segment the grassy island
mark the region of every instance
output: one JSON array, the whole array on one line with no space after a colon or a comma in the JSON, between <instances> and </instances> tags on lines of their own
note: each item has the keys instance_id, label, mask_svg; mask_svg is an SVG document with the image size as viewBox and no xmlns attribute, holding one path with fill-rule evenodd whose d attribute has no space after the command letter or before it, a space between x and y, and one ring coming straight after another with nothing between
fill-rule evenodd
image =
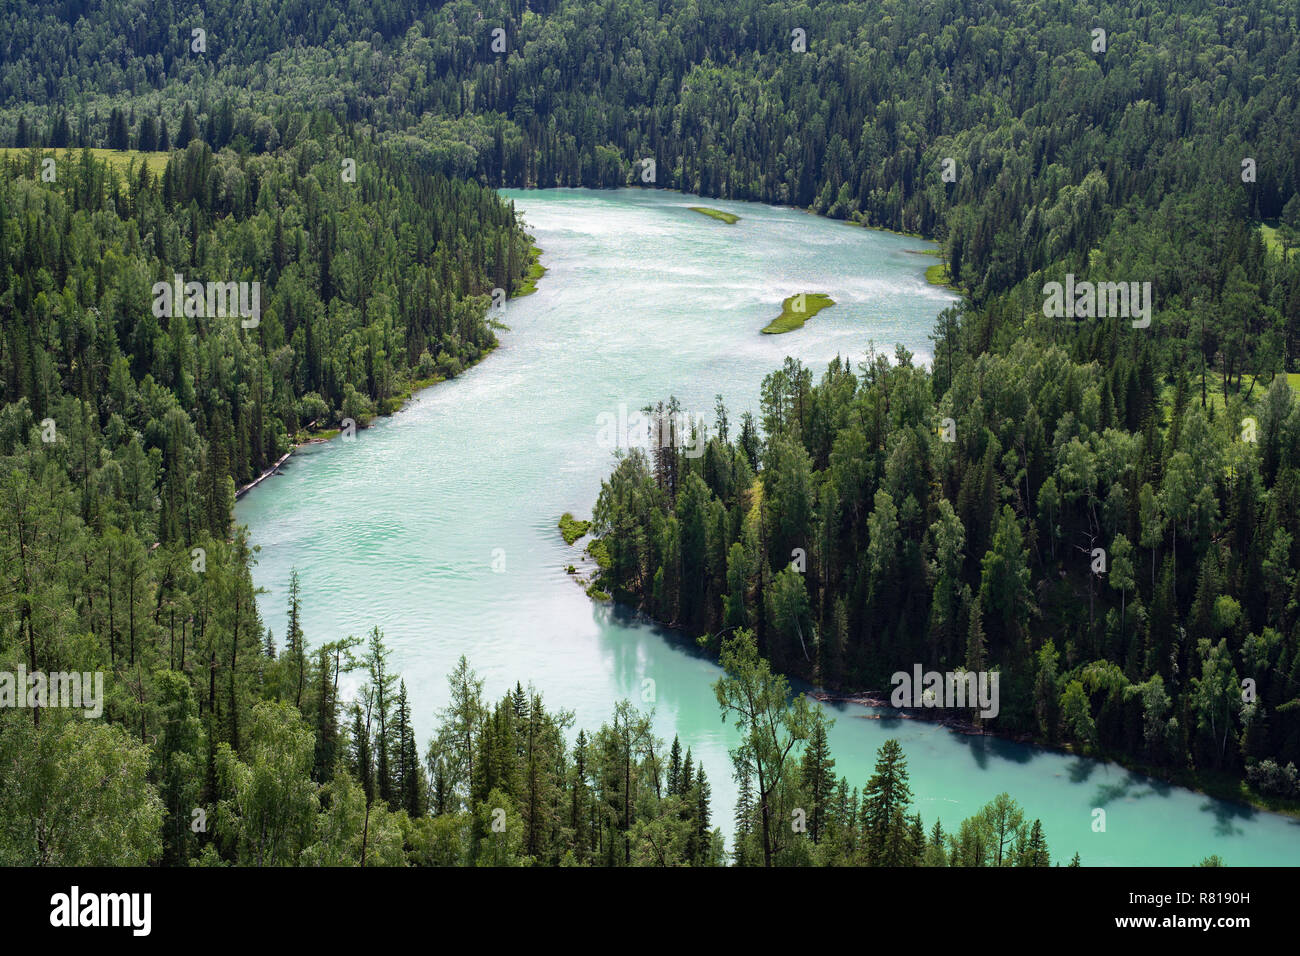
<instances>
[{"instance_id":1,"label":"grassy island","mask_svg":"<svg viewBox=\"0 0 1300 956\"><path fill-rule=\"evenodd\" d=\"M782 302L782 313L761 331L766 334L779 334L801 328L805 321L815 315L820 311L835 304L828 294L821 293L801 293L787 298Z\"/></svg>"},{"instance_id":2,"label":"grassy island","mask_svg":"<svg viewBox=\"0 0 1300 956\"><path fill-rule=\"evenodd\" d=\"M737 215L707 207L697 206L687 207L693 211L700 213L728 224L733 224L738 221L741 217Z\"/></svg>"}]
</instances>

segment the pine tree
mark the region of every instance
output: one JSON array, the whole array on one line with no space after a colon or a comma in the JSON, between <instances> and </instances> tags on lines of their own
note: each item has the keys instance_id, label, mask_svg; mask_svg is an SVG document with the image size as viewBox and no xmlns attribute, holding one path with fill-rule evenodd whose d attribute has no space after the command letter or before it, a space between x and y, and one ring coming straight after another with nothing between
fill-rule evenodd
<instances>
[{"instance_id":1,"label":"pine tree","mask_svg":"<svg viewBox=\"0 0 1300 956\"><path fill-rule=\"evenodd\" d=\"M908 857L907 866L917 866L921 865L926 845L926 835L920 814L916 813L907 818L908 826L906 846L906 850Z\"/></svg>"},{"instance_id":2,"label":"pine tree","mask_svg":"<svg viewBox=\"0 0 1300 956\"><path fill-rule=\"evenodd\" d=\"M71 145L71 131L66 114L60 112L55 121L49 139L49 146L58 149L65 148Z\"/></svg>"},{"instance_id":3,"label":"pine tree","mask_svg":"<svg viewBox=\"0 0 1300 956\"><path fill-rule=\"evenodd\" d=\"M314 708L315 726L315 756L313 778L319 782L326 783L333 779L337 754L338 716L338 700L337 687L331 669L332 656L340 652L338 644L332 643L320 647L317 653L316 682L317 697Z\"/></svg>"},{"instance_id":4,"label":"pine tree","mask_svg":"<svg viewBox=\"0 0 1300 956\"><path fill-rule=\"evenodd\" d=\"M137 150L148 152L155 151L157 147L157 134L152 116L146 115L139 120L137 139Z\"/></svg>"},{"instance_id":5,"label":"pine tree","mask_svg":"<svg viewBox=\"0 0 1300 956\"><path fill-rule=\"evenodd\" d=\"M945 847L945 835L940 821L936 819L935 823L930 833L925 849L921 865L933 867L940 867L949 865Z\"/></svg>"},{"instance_id":6,"label":"pine tree","mask_svg":"<svg viewBox=\"0 0 1300 956\"><path fill-rule=\"evenodd\" d=\"M476 766L475 759L487 714L482 697L484 681L472 671L466 658L463 654L459 659L455 670L448 676L449 704L439 713L440 729L436 739L430 743L428 760L431 771L437 762L435 754L442 754L445 758L445 768L450 780L450 790L467 804L471 802L484 769Z\"/></svg>"},{"instance_id":7,"label":"pine tree","mask_svg":"<svg viewBox=\"0 0 1300 956\"><path fill-rule=\"evenodd\" d=\"M579 730L575 743L573 754L573 765L570 787L570 805L569 826L573 834L573 845L576 858L581 863L586 861L590 848L587 806L589 791L587 762L588 740L584 730Z\"/></svg>"},{"instance_id":8,"label":"pine tree","mask_svg":"<svg viewBox=\"0 0 1300 956\"><path fill-rule=\"evenodd\" d=\"M126 116L120 108L114 108L110 115L107 144L109 149L120 150L128 150L130 146L130 136Z\"/></svg>"}]
</instances>

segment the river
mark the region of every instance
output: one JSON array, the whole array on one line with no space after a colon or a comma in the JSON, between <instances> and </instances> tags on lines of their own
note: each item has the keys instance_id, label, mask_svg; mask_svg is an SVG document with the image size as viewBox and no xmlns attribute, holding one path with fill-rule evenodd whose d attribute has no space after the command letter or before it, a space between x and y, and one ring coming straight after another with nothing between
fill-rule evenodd
<instances>
[{"instance_id":1,"label":"river","mask_svg":"<svg viewBox=\"0 0 1300 956\"><path fill-rule=\"evenodd\" d=\"M711 685L720 670L685 640L609 605L594 604L564 571L579 552L564 545L555 524L565 510L586 518L614 461L600 423L671 395L711 421L715 394L723 393L732 423L757 406L761 378L794 354L818 376L836 354L861 360L871 343L892 355L897 342L928 362L933 319L953 296L924 280L926 242L821 219L795 210L632 189L507 191L530 225L549 271L534 294L507 304L500 348L464 375L421 392L403 411L356 436L304 448L275 476L241 499L235 513L260 549L254 574L263 618L282 644L289 570L301 573L305 636L313 644L381 626L410 696L421 752L447 699L446 675L465 653L495 700L518 681L534 684L551 707L567 707L590 732L610 717L615 701L627 697L639 706L652 679L657 732L669 742L675 732L704 764L713 788L714 823L730 834L736 790L727 753L736 733L722 722ZM948 830L1004 790L1043 824L1054 858L1065 863L1076 850L1085 865L1190 865L1215 852L1230 865L1293 865L1300 860L1300 822L1215 800L1104 764L991 738L975 738L854 705L835 705L830 741L838 774L862 787L885 738L901 739L917 804L927 830L938 816ZM825 291L837 303L784 336L759 334L786 295ZM743 217L730 226L686 208L705 204ZM1094 807L1106 810L1106 832L1094 832Z\"/></svg>"}]
</instances>

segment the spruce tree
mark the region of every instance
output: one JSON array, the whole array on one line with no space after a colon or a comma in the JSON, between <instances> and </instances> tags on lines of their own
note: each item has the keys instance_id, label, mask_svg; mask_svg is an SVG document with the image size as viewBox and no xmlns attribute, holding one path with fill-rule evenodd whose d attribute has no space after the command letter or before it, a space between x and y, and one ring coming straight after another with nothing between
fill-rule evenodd
<instances>
[{"instance_id":1,"label":"spruce tree","mask_svg":"<svg viewBox=\"0 0 1300 956\"><path fill-rule=\"evenodd\" d=\"M301 592L299 575L296 568L292 568L290 576L288 602L286 640L286 656L293 671L295 706L301 709L305 672L304 636L301 624Z\"/></svg>"},{"instance_id":2,"label":"spruce tree","mask_svg":"<svg viewBox=\"0 0 1300 956\"><path fill-rule=\"evenodd\" d=\"M900 859L903 843L898 830L906 826L904 816L911 803L912 795L909 785L905 758L898 740L890 738L879 748L873 775L864 790L862 806L862 828L867 842L868 858L872 865L904 866L906 861Z\"/></svg>"},{"instance_id":3,"label":"spruce tree","mask_svg":"<svg viewBox=\"0 0 1300 956\"><path fill-rule=\"evenodd\" d=\"M367 723L358 704L354 704L351 737L351 771L360 783L366 797L367 807L373 801L374 793L373 768L371 744Z\"/></svg>"},{"instance_id":4,"label":"spruce tree","mask_svg":"<svg viewBox=\"0 0 1300 956\"><path fill-rule=\"evenodd\" d=\"M825 828L829 805L834 796L836 781L834 773L835 759L831 756L827 738L826 725L822 712L818 711L810 739L802 757L801 768L801 782L809 803L808 812L808 833L815 844L820 842Z\"/></svg>"},{"instance_id":5,"label":"spruce tree","mask_svg":"<svg viewBox=\"0 0 1300 956\"><path fill-rule=\"evenodd\" d=\"M1018 866L1050 866L1050 856L1039 819L1035 819L1032 825L1027 843L1020 853L1018 862Z\"/></svg>"},{"instance_id":6,"label":"spruce tree","mask_svg":"<svg viewBox=\"0 0 1300 956\"><path fill-rule=\"evenodd\" d=\"M183 149L198 136L198 127L190 104L186 103L180 127L175 139L175 148Z\"/></svg>"},{"instance_id":7,"label":"spruce tree","mask_svg":"<svg viewBox=\"0 0 1300 956\"><path fill-rule=\"evenodd\" d=\"M742 766L739 778L739 791L733 817L733 860L735 865L739 867L752 865L749 852L750 835L753 829L754 803L750 772Z\"/></svg>"},{"instance_id":8,"label":"spruce tree","mask_svg":"<svg viewBox=\"0 0 1300 956\"><path fill-rule=\"evenodd\" d=\"M711 789L706 776L702 760L698 765L695 788L696 799L695 820L695 833L696 857L693 863L705 863L709 858L712 843L711 822Z\"/></svg>"}]
</instances>

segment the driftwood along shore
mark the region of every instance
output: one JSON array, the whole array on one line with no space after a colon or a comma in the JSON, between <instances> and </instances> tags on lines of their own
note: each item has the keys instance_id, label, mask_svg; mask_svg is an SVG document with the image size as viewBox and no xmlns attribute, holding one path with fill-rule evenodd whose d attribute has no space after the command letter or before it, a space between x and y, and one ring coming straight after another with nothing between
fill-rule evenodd
<instances>
[{"instance_id":1,"label":"driftwood along shore","mask_svg":"<svg viewBox=\"0 0 1300 956\"><path fill-rule=\"evenodd\" d=\"M288 451L270 467L250 483L236 490L235 497L238 499L272 475L276 473L280 467L292 455L293 450Z\"/></svg>"}]
</instances>

